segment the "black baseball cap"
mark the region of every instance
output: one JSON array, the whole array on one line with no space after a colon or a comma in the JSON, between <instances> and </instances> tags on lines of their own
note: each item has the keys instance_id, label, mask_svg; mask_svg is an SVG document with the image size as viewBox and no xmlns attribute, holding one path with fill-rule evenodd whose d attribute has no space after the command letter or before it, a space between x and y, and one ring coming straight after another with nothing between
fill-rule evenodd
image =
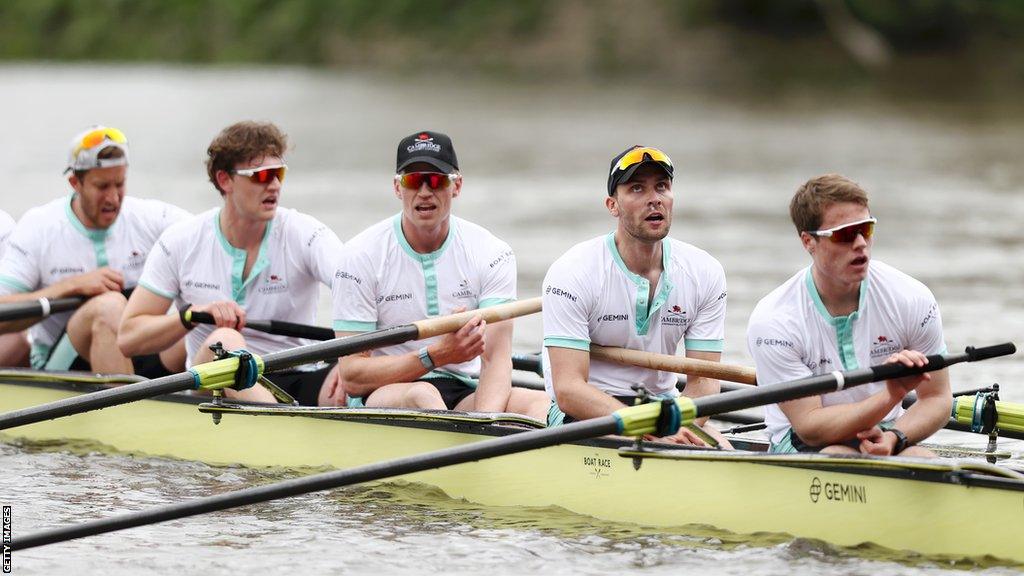
<instances>
[{"instance_id":1,"label":"black baseball cap","mask_svg":"<svg viewBox=\"0 0 1024 576\"><path fill-rule=\"evenodd\" d=\"M667 155L659 149L638 145L634 145L621 152L612 159L610 166L610 172L608 182L608 195L613 196L617 185L628 182L639 167L649 163L653 163L663 169L671 181L673 177L673 164ZM631 162L627 162L624 166L620 166L620 161L632 152L637 158L630 158Z\"/></svg>"},{"instance_id":2,"label":"black baseball cap","mask_svg":"<svg viewBox=\"0 0 1024 576\"><path fill-rule=\"evenodd\" d=\"M458 170L458 161L450 138L446 135L438 132L428 131L421 131L404 138L399 143L397 153L397 165L396 172L400 172L408 165L419 162L428 163L444 173L452 173Z\"/></svg>"}]
</instances>

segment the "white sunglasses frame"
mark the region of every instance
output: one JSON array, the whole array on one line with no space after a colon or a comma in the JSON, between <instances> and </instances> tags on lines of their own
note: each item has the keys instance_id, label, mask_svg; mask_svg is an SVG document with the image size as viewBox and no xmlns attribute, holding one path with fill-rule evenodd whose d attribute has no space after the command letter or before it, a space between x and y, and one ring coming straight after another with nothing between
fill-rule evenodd
<instances>
[{"instance_id":1,"label":"white sunglasses frame","mask_svg":"<svg viewBox=\"0 0 1024 576\"><path fill-rule=\"evenodd\" d=\"M848 227L855 226L867 223L877 224L878 220L874 217L869 217L864 219L843 224L829 229L810 231L806 231L810 236L819 237L830 238L838 231Z\"/></svg>"}]
</instances>

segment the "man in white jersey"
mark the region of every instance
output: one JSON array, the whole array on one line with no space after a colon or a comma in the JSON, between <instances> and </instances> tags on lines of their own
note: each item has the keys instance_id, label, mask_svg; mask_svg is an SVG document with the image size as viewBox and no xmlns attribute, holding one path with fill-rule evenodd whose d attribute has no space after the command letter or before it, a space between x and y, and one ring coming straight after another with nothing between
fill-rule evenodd
<instances>
[{"instance_id":1,"label":"man in white jersey","mask_svg":"<svg viewBox=\"0 0 1024 576\"><path fill-rule=\"evenodd\" d=\"M6 367L15 366L27 366L29 358L29 344L25 330L13 333L0 334L0 366ZM0 262L2 260L6 245L7 238L14 229L16 221L8 214L0 209Z\"/></svg>"},{"instance_id":2,"label":"man in white jersey","mask_svg":"<svg viewBox=\"0 0 1024 576\"><path fill-rule=\"evenodd\" d=\"M798 189L790 204L790 216L813 263L758 302L748 324L748 346L756 365L759 386L800 378L887 363L923 366L927 356L946 352L938 306L928 287L886 264L870 259L875 219L870 214L867 195L860 186L841 175L829 174L811 179ZM947 369L891 380L770 406L765 410L772 452L862 453L880 455L935 456L929 451L913 444L930 436L948 421L952 400ZM919 400L908 410L902 409L903 396L916 388Z\"/></svg>"},{"instance_id":3,"label":"man in white jersey","mask_svg":"<svg viewBox=\"0 0 1024 576\"><path fill-rule=\"evenodd\" d=\"M164 202L125 196L128 159L127 139L120 130L96 125L74 138L66 171L73 193L26 212L12 232L0 266L0 302L84 296L90 298L74 312L0 324L0 332L15 332L31 326L31 363L34 368L56 370L77 369L106 373L137 373L152 378L180 370L184 357L184 346L170 346L161 356L127 357L116 346L117 327L127 299L123 293L135 287L148 253L165 227L190 216L187 212Z\"/></svg>"},{"instance_id":4,"label":"man in white jersey","mask_svg":"<svg viewBox=\"0 0 1024 576\"><path fill-rule=\"evenodd\" d=\"M320 283L330 287L342 243L328 227L311 216L279 206L286 166L283 159L287 146L286 136L273 124L246 121L226 127L208 147L207 170L209 179L220 193L224 204L168 229L157 242L157 247L147 260L138 288L132 295L122 320L118 343L125 354L158 351L185 335L189 366L215 359L210 347L219 341L226 350L244 349L260 355L311 343L308 339L274 335L245 329L246 319L278 320L306 324L315 324ZM268 375L269 379L305 405L317 405L324 379L333 373L330 366L316 364ZM272 403L277 399L259 384L241 391L225 390L230 398ZM186 322L184 311L190 310L212 314L216 326ZM173 301L180 312L177 316L164 314Z\"/></svg>"},{"instance_id":5,"label":"man in white jersey","mask_svg":"<svg viewBox=\"0 0 1024 576\"><path fill-rule=\"evenodd\" d=\"M452 202L461 192L463 181L449 136L424 130L399 141L394 193L402 203L402 212L363 231L348 243L334 282L334 328L339 336L381 329L469 309L479 309L515 300L517 287L515 255L509 246L480 226L451 215ZM511 387L511 320L488 325L477 316L456 333L340 358L339 365L351 405L490 412L516 412L546 422L551 404L544 393Z\"/></svg>"},{"instance_id":6,"label":"man in white jersey","mask_svg":"<svg viewBox=\"0 0 1024 576\"><path fill-rule=\"evenodd\" d=\"M677 397L676 374L591 359L589 351L592 344L674 355L682 343L687 357L719 362L723 345L727 291L723 267L709 254L689 244L667 237L672 221L673 197L673 165L668 156L656 148L633 146L617 155L611 162L605 207L618 222L614 232L575 245L550 266L543 283L545 387L564 413L566 422L604 416L635 402L637 393L631 386L640 384L650 396ZM686 395L696 397L720 392L719 381L691 374L687 376ZM697 434L684 428L666 441L704 445ZM706 431L717 434L705 421L701 422Z\"/></svg>"}]
</instances>

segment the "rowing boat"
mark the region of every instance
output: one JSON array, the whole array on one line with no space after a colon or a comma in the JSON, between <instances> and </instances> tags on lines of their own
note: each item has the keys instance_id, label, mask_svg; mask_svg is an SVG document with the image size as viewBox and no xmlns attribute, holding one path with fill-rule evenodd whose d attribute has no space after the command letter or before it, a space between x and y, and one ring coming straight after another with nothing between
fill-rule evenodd
<instances>
[{"instance_id":1,"label":"rowing boat","mask_svg":"<svg viewBox=\"0 0 1024 576\"><path fill-rule=\"evenodd\" d=\"M414 474L402 479L438 487L452 497L492 506L558 507L609 521L636 524L652 528L709 525L739 534L778 533L823 540L841 546L875 545L940 558L991 557L1024 564L1024 551L1019 537L1024 527L1024 473L976 461L765 454L761 443L736 439L734 452L646 444L639 446L627 439L599 438ZM344 468L518 433L540 424L518 415L252 405L208 402L209 397L174 394L7 430L0 435L5 441L87 441L89 448L200 461L215 465L240 464L252 467L285 467L299 469ZM94 391L106 386L80 374L59 375L0 371L0 411L14 410ZM682 489L690 496L685 501L672 496Z\"/></svg>"}]
</instances>

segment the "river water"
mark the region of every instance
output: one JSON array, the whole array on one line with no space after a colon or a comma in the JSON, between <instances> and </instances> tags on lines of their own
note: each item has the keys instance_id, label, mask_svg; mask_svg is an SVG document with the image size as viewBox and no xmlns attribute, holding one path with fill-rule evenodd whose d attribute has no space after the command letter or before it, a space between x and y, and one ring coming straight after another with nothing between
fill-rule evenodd
<instances>
[{"instance_id":1,"label":"river water","mask_svg":"<svg viewBox=\"0 0 1024 576\"><path fill-rule=\"evenodd\" d=\"M0 103L7 135L0 142L6 183L0 207L15 216L69 190L61 176L71 135L92 123L114 125L126 131L133 147L128 194L164 199L198 213L220 201L202 169L206 145L223 126L241 119L273 120L290 135L292 146L282 204L316 215L345 239L400 209L390 189L396 142L404 135L428 128L452 135L466 182L454 212L489 228L517 250L521 297L536 296L547 266L571 245L613 228L603 205L608 160L635 142L661 147L676 164L676 210L672 235L710 251L726 268L730 293L724 361L750 364L744 338L746 320L757 300L808 262L787 219L788 199L800 182L831 170L856 179L869 191L878 225L873 255L924 281L939 299L949 349L1024 339L1024 199L1020 184L1024 179L1024 107L1013 97L944 102L933 95L889 97L867 90L849 93L794 89L761 94L703 93L647 85L505 84L440 76L402 78L339 74L301 69L68 66L32 65L0 67ZM950 566L781 538L752 541L707 529L654 534L553 510L519 512L478 507L412 484L335 491L15 554L15 574L91 573L124 574L294 570L312 574L535 573L545 570L586 574L664 574L697 571L708 574L862 574L1017 573L1011 568L972 565ZM14 504L14 534L272 481L286 473L0 444L0 502ZM952 369L954 389L1001 383L1006 399L1024 401L1024 354ZM516 350L537 351L540 345L539 317L517 321ZM940 441L982 447L981 438L943 432ZM322 322L329 321L325 295L321 303Z\"/></svg>"}]
</instances>

